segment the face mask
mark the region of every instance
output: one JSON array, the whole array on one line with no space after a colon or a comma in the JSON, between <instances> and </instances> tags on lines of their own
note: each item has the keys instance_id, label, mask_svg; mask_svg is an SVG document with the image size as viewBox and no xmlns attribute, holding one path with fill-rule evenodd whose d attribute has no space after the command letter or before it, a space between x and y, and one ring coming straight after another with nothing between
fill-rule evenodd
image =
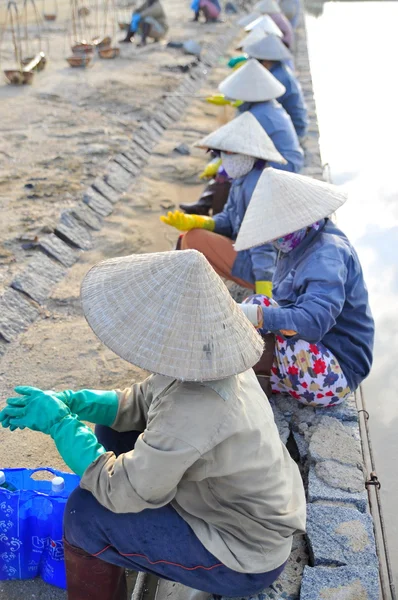
<instances>
[{"instance_id":1,"label":"face mask","mask_svg":"<svg viewBox=\"0 0 398 600\"><path fill-rule=\"evenodd\" d=\"M221 152L222 165L225 170L230 178L235 179L239 178L247 174L253 169L256 159L253 157L241 154L229 154Z\"/></svg>"},{"instance_id":2,"label":"face mask","mask_svg":"<svg viewBox=\"0 0 398 600\"><path fill-rule=\"evenodd\" d=\"M310 226L303 228L285 236L279 238L273 241L272 243L276 249L284 253L288 253L297 247L303 240L306 235L308 230L312 228L312 229L319 230L319 221Z\"/></svg>"}]
</instances>

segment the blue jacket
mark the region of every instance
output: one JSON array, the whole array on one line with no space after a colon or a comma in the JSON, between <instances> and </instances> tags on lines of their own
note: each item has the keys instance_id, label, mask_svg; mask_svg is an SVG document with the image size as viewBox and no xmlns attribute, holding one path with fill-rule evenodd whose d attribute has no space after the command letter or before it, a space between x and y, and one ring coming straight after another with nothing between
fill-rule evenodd
<instances>
[{"instance_id":1,"label":"blue jacket","mask_svg":"<svg viewBox=\"0 0 398 600\"><path fill-rule=\"evenodd\" d=\"M214 231L235 241L242 222L252 196L254 190L263 171L264 165L264 161L258 161L253 170L243 177L234 180L229 193L228 200L222 212L214 216L215 226ZM267 244L248 250L238 252L232 270L232 275L253 284L257 281L272 281L276 260L277 253L272 244Z\"/></svg>"},{"instance_id":2,"label":"blue jacket","mask_svg":"<svg viewBox=\"0 0 398 600\"><path fill-rule=\"evenodd\" d=\"M264 309L264 329L275 332L282 330L293 330L299 333L289 339L303 339L311 343L322 342L334 355L338 360L352 391L356 389L371 369L374 338L374 323L368 301L368 294L358 256L345 235L328 219L322 221L319 231L311 230L300 244L288 254L280 253L273 281L273 297L281 307L273 309Z\"/></svg>"},{"instance_id":3,"label":"blue jacket","mask_svg":"<svg viewBox=\"0 0 398 600\"><path fill-rule=\"evenodd\" d=\"M306 135L308 124L307 111L301 87L297 79L289 68L284 64L278 61L269 71L282 83L286 89L286 92L280 97L277 100L283 107L290 116L298 137L302 137Z\"/></svg>"},{"instance_id":4,"label":"blue jacket","mask_svg":"<svg viewBox=\"0 0 398 600\"><path fill-rule=\"evenodd\" d=\"M274 100L269 101L252 103L245 102L238 109L241 113L248 110L253 114L270 137L278 151L288 162L288 164L282 165L271 161L267 164L275 168L297 173L302 169L304 162L304 155L299 143L293 124L289 116L283 107Z\"/></svg>"}]
</instances>

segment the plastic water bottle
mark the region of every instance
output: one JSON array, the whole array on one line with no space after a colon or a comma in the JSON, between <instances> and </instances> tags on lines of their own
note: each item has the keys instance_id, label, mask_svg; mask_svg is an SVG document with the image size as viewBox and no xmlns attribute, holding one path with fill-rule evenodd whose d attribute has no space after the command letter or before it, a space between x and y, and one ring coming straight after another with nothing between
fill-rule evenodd
<instances>
[{"instance_id":1,"label":"plastic water bottle","mask_svg":"<svg viewBox=\"0 0 398 600\"><path fill-rule=\"evenodd\" d=\"M65 479L59 476L57 476L52 479L52 492L57 493L64 491L65 487Z\"/></svg>"},{"instance_id":2,"label":"plastic water bottle","mask_svg":"<svg viewBox=\"0 0 398 600\"><path fill-rule=\"evenodd\" d=\"M0 471L0 488L6 489L7 490L11 492L13 492L17 491L17 488L10 483L6 481L6 477L4 472L2 471Z\"/></svg>"}]
</instances>

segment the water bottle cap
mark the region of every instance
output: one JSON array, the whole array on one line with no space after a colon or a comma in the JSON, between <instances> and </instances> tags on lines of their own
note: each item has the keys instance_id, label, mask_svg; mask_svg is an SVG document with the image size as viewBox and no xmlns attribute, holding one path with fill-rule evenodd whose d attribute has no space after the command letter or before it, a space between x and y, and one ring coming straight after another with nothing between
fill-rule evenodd
<instances>
[{"instance_id":1,"label":"water bottle cap","mask_svg":"<svg viewBox=\"0 0 398 600\"><path fill-rule=\"evenodd\" d=\"M4 484L6 480L6 479L5 475L3 471L0 471L0 485Z\"/></svg>"},{"instance_id":2,"label":"water bottle cap","mask_svg":"<svg viewBox=\"0 0 398 600\"><path fill-rule=\"evenodd\" d=\"M65 482L63 478L59 476L57 476L52 479L52 491L57 492L64 490L65 486Z\"/></svg>"}]
</instances>

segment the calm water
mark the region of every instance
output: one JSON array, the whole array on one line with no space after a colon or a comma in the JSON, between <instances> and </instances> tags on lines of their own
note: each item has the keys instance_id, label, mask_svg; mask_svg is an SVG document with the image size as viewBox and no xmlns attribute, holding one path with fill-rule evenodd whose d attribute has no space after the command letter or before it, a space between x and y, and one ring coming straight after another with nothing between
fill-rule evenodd
<instances>
[{"instance_id":1,"label":"calm water","mask_svg":"<svg viewBox=\"0 0 398 600\"><path fill-rule=\"evenodd\" d=\"M338 222L356 247L364 269L377 330L373 371L363 387L370 416L371 436L376 456L377 471L382 485L384 513L389 531L389 545L396 581L398 583L398 477L397 473L398 453L398 352L398 152L398 117L396 29L398 21L398 2L326 2L322 14L317 17L307 14L308 40L321 137L322 162L330 164L332 182L346 185L350 191L350 200L338 213Z\"/></svg>"}]
</instances>

